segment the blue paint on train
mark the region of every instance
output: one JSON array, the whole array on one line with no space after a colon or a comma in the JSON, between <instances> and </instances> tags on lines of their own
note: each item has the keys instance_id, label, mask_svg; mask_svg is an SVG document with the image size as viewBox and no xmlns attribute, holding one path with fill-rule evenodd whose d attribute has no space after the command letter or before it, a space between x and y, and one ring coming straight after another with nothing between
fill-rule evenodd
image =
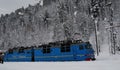
<instances>
[{"instance_id":1,"label":"blue paint on train","mask_svg":"<svg viewBox=\"0 0 120 70\"><path fill-rule=\"evenodd\" d=\"M19 61L31 61L31 49L27 49L25 50L20 52L17 50L13 50L10 52L8 51L6 52L4 57L4 61L16 61L14 62Z\"/></svg>"},{"instance_id":2,"label":"blue paint on train","mask_svg":"<svg viewBox=\"0 0 120 70\"><path fill-rule=\"evenodd\" d=\"M23 48L11 49L5 53L4 60L5 61L9 61L7 62L12 61L18 62L21 61L28 61L26 62L31 61L75 61L90 60L94 60L95 58L94 54L94 50L92 48L91 44L87 42L72 43L72 42L68 44L62 44L60 43L56 45L54 44L50 45L52 44L46 45L42 45L35 47Z\"/></svg>"}]
</instances>

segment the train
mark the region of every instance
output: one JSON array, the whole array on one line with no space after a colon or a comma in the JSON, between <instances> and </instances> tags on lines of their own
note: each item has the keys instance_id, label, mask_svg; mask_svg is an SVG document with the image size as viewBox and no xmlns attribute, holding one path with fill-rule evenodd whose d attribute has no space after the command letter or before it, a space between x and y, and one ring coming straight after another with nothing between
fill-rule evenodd
<instances>
[{"instance_id":1,"label":"train","mask_svg":"<svg viewBox=\"0 0 120 70\"><path fill-rule=\"evenodd\" d=\"M37 45L39 46L23 47L18 47L7 50L4 55L4 61L7 62L35 62L39 61L37 62L42 61L40 62L45 61L88 61L95 60L95 56L94 51L91 44L89 43L91 42L84 42L81 40L65 40L63 41L51 42L47 44Z\"/></svg>"}]
</instances>

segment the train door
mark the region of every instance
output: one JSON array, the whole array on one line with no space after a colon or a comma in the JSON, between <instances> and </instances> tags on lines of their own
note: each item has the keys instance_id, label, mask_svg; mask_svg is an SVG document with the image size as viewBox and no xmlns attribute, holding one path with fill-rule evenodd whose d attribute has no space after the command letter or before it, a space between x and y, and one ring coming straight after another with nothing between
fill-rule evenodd
<instances>
[{"instance_id":1,"label":"train door","mask_svg":"<svg viewBox=\"0 0 120 70\"><path fill-rule=\"evenodd\" d=\"M85 58L85 52L86 54L84 46L86 45L82 44L80 45L78 45L77 48L77 54L78 60L84 60Z\"/></svg>"},{"instance_id":2,"label":"train door","mask_svg":"<svg viewBox=\"0 0 120 70\"><path fill-rule=\"evenodd\" d=\"M76 50L76 48L77 50L76 45L72 45L73 56L73 60L76 60L77 58L77 54Z\"/></svg>"}]
</instances>

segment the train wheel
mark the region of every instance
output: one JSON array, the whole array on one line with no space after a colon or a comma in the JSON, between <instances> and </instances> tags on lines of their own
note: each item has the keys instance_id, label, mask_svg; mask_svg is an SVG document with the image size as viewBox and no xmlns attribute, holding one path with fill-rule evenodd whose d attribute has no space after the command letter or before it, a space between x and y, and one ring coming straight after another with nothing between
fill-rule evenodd
<instances>
[{"instance_id":1,"label":"train wheel","mask_svg":"<svg viewBox=\"0 0 120 70\"><path fill-rule=\"evenodd\" d=\"M92 61L95 61L96 59L97 58L92 58Z\"/></svg>"}]
</instances>

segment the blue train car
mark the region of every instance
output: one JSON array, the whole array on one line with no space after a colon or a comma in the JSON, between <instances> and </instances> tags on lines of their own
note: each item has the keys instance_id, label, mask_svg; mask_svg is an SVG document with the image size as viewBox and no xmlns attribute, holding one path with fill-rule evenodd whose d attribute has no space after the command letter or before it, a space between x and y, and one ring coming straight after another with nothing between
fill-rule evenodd
<instances>
[{"instance_id":1,"label":"blue train car","mask_svg":"<svg viewBox=\"0 0 120 70\"><path fill-rule=\"evenodd\" d=\"M88 42L83 42L80 40L76 40L78 41L63 41L55 42L47 44L41 45L36 47L24 48L22 47L18 49L15 49L11 51L10 50L7 52L5 54L4 60L7 61L75 61L90 60L95 60L94 51L92 48L91 44Z\"/></svg>"},{"instance_id":2,"label":"blue train car","mask_svg":"<svg viewBox=\"0 0 120 70\"><path fill-rule=\"evenodd\" d=\"M18 48L9 49L5 54L4 57L4 61L12 61L16 62L21 61L31 61L32 58L31 57L32 53L31 55L31 48L28 48L26 49L22 47Z\"/></svg>"}]
</instances>

